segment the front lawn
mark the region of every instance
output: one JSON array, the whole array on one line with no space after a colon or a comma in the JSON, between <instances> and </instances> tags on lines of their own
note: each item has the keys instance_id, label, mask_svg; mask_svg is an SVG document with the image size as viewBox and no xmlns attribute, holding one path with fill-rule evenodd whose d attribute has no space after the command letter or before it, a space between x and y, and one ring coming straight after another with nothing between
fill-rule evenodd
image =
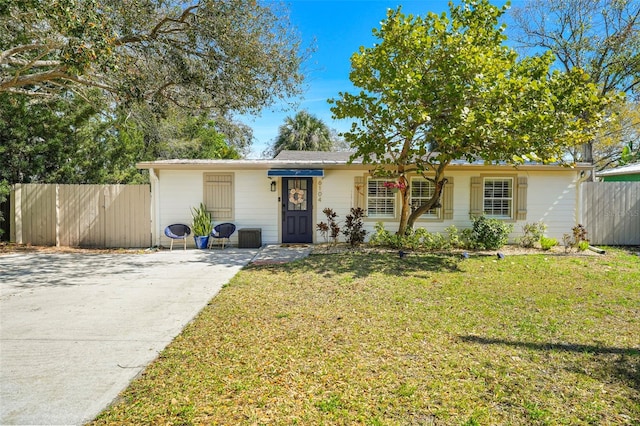
<instances>
[{"instance_id":1,"label":"front lawn","mask_svg":"<svg viewBox=\"0 0 640 426\"><path fill-rule=\"evenodd\" d=\"M293 264L250 267L240 272L122 396L121 401L102 414L94 424L301 424L425 425L498 424L640 424L640 256L613 249L603 256L526 255L505 257L475 256L465 260L458 256L410 254L401 259L396 253L316 255Z\"/></svg>"}]
</instances>

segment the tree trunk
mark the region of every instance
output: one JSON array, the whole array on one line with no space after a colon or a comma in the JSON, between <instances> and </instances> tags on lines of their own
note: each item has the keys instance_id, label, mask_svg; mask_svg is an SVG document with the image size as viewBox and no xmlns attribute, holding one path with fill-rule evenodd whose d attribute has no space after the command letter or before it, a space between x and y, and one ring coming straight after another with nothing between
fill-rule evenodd
<instances>
[{"instance_id":1,"label":"tree trunk","mask_svg":"<svg viewBox=\"0 0 640 426\"><path fill-rule=\"evenodd\" d=\"M405 184L404 188L399 189L401 196L402 205L400 219L399 228L396 235L405 235L408 227L408 223L411 211L410 206L410 191L409 182L402 175L397 181Z\"/></svg>"},{"instance_id":2,"label":"tree trunk","mask_svg":"<svg viewBox=\"0 0 640 426\"><path fill-rule=\"evenodd\" d=\"M407 223L407 228L412 228L416 220L422 215L426 212L435 207L440 207L441 203L441 198L442 192L447 181L446 179L442 178L443 179L436 180L436 184L434 193L432 197L424 204L412 212L409 216Z\"/></svg>"}]
</instances>

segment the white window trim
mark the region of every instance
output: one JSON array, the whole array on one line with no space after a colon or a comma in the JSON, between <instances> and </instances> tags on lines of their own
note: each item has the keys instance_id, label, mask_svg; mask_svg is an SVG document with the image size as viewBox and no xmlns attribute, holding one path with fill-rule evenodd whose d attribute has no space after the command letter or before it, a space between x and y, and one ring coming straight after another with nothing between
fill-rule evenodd
<instances>
[{"instance_id":1,"label":"white window trim","mask_svg":"<svg viewBox=\"0 0 640 426\"><path fill-rule=\"evenodd\" d=\"M375 178L368 176L366 183L366 193L365 204L367 208L367 217L374 219L395 219L397 210L397 197L395 193L391 193L392 198L390 197L371 197L369 194L369 183L373 181L382 182L388 181L388 179L380 178ZM369 204L370 199L392 199L393 205L393 210L392 214L372 214Z\"/></svg>"},{"instance_id":2,"label":"white window trim","mask_svg":"<svg viewBox=\"0 0 640 426\"><path fill-rule=\"evenodd\" d=\"M432 210L436 211L433 213L426 212L417 219L420 220L438 220L442 218L442 207L438 207ZM427 180L422 177L415 176L410 178L410 191L413 191L414 182L427 182L433 185L433 189L435 192L435 183ZM413 206L413 201L414 199L412 195L410 198L410 205ZM428 197L420 197L424 200ZM441 202L442 205L442 199Z\"/></svg>"},{"instance_id":3,"label":"white window trim","mask_svg":"<svg viewBox=\"0 0 640 426\"><path fill-rule=\"evenodd\" d=\"M482 178L482 206L483 212L488 218L508 220L512 220L514 217L515 195L515 178L508 176L487 176ZM489 199L509 200L509 207L510 215L499 215L491 214L487 213L484 209L486 197L485 196L485 185L488 180L497 181L510 181L511 197L506 198L504 197L490 197Z\"/></svg>"}]
</instances>

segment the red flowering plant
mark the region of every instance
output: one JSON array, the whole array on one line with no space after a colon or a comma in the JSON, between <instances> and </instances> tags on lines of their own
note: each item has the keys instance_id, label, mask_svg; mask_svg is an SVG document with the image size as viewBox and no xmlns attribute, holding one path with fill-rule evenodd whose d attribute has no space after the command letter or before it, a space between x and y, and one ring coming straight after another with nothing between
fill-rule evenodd
<instances>
[{"instance_id":1,"label":"red flowering plant","mask_svg":"<svg viewBox=\"0 0 640 426\"><path fill-rule=\"evenodd\" d=\"M399 190L405 189L406 187L406 183L402 181L388 181L383 183L383 186L393 191L393 192L397 192Z\"/></svg>"}]
</instances>

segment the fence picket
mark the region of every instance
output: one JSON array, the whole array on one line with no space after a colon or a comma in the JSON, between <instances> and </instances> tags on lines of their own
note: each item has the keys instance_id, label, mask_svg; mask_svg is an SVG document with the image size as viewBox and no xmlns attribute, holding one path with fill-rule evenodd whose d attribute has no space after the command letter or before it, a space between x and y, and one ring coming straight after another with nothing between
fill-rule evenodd
<instances>
[{"instance_id":1,"label":"fence picket","mask_svg":"<svg viewBox=\"0 0 640 426\"><path fill-rule=\"evenodd\" d=\"M582 199L583 216L582 221L587 230L590 243L598 245L640 245L640 182L584 182L583 186Z\"/></svg>"}]
</instances>

